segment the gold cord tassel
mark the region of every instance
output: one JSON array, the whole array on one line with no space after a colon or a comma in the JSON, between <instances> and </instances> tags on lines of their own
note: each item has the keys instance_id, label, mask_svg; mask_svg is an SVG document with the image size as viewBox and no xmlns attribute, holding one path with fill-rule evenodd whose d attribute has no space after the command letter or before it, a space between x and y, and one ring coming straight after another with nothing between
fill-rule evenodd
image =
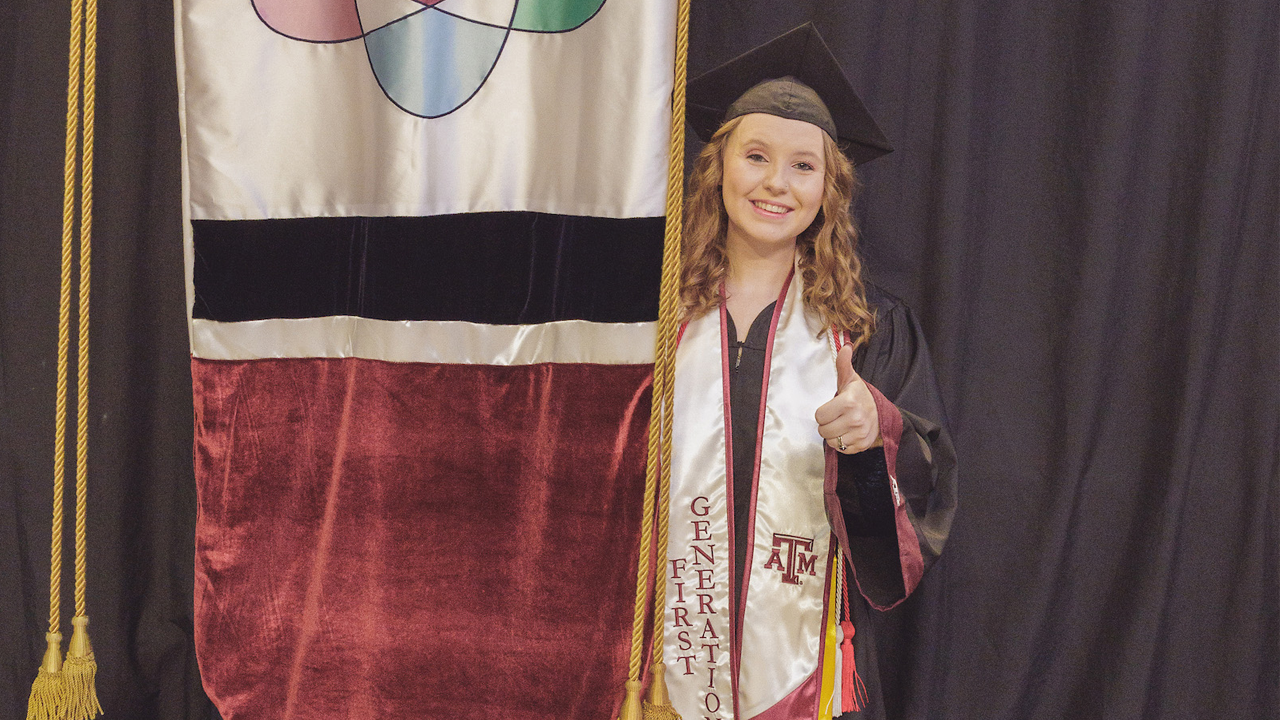
<instances>
[{"instance_id":1,"label":"gold cord tassel","mask_svg":"<svg viewBox=\"0 0 1280 720\"><path fill-rule=\"evenodd\" d=\"M642 702L641 697L643 693L643 686L641 680L628 680L626 684L626 695L619 715L618 720L642 720L643 716Z\"/></svg>"},{"instance_id":2,"label":"gold cord tassel","mask_svg":"<svg viewBox=\"0 0 1280 720\"><path fill-rule=\"evenodd\" d=\"M46 633L48 646L41 666L33 683L28 705L27 720L63 720L65 705L65 683L62 671L61 634L56 632Z\"/></svg>"},{"instance_id":3,"label":"gold cord tassel","mask_svg":"<svg viewBox=\"0 0 1280 720\"><path fill-rule=\"evenodd\" d=\"M652 675L646 698L643 704L643 720L681 720L681 717L671 704L665 680L665 663L657 662L652 665Z\"/></svg>"},{"instance_id":4,"label":"gold cord tassel","mask_svg":"<svg viewBox=\"0 0 1280 720\"><path fill-rule=\"evenodd\" d=\"M103 711L96 693L95 680L97 669L87 629L89 621L88 616L77 616L72 619L73 633L63 670L65 689L65 720L90 720L102 714Z\"/></svg>"}]
</instances>

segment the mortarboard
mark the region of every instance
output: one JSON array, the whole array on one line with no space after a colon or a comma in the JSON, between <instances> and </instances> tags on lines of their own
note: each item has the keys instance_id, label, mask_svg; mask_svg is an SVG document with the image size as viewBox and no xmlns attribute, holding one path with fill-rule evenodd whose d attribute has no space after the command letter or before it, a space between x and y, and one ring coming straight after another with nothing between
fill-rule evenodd
<instances>
[{"instance_id":1,"label":"mortarboard","mask_svg":"<svg viewBox=\"0 0 1280 720\"><path fill-rule=\"evenodd\" d=\"M706 142L726 120L746 114L760 112L811 123L818 126L845 148L845 154L856 164L862 164L894 150L867 110L833 55L812 23L806 23L690 81L687 92L686 117L699 137Z\"/></svg>"}]
</instances>

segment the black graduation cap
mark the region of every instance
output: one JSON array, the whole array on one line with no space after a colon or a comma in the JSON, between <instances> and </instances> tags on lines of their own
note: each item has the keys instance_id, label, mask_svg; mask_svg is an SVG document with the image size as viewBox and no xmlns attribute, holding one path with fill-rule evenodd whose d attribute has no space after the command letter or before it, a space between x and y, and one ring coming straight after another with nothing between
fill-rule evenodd
<instances>
[{"instance_id":1,"label":"black graduation cap","mask_svg":"<svg viewBox=\"0 0 1280 720\"><path fill-rule=\"evenodd\" d=\"M760 112L811 123L821 128L845 148L846 155L857 165L893 151L892 147L857 95L847 77L813 24L806 23L690 81L687 90L686 118L704 142L727 120L746 114Z\"/></svg>"}]
</instances>

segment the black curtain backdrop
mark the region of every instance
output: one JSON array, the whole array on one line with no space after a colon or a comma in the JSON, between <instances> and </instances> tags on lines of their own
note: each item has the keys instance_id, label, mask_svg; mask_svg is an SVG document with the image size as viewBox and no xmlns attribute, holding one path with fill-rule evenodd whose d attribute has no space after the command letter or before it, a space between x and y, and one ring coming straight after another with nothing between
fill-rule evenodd
<instances>
[{"instance_id":1,"label":"black curtain backdrop","mask_svg":"<svg viewBox=\"0 0 1280 720\"><path fill-rule=\"evenodd\" d=\"M914 307L930 340L961 462L961 507L946 554L911 601L877 620L889 718L1023 719L1030 718L1276 718L1280 707L1280 509L1280 151L1280 5L1273 0L990 0L783 3L763 0L707 0L694 3L691 70L703 71L805 20L815 20L898 150L866 167L859 210L872 277ZM89 613L108 718L210 718L191 650L193 493L190 380L184 314L177 111L171 5L120 0L101 9L93 314ZM63 3L10 0L0 4L0 654L0 718L20 718L43 648L46 615L63 131L68 10ZM71 585L64 581L64 630L69 635Z\"/></svg>"}]
</instances>

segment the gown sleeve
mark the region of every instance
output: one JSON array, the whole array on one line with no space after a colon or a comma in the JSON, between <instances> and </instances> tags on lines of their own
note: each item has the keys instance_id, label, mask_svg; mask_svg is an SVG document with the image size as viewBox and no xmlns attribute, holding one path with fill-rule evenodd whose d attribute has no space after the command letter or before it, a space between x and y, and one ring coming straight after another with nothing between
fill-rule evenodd
<instances>
[{"instance_id":1,"label":"gown sleeve","mask_svg":"<svg viewBox=\"0 0 1280 720\"><path fill-rule=\"evenodd\" d=\"M884 446L851 455L828 452L837 456L834 489L829 485L827 505L832 525L846 557L850 559L858 590L873 607L884 611L900 603L915 589L925 571L937 560L943 548L955 512L957 475L955 452L945 425L945 414L925 339L906 305L882 292L869 287L868 298L877 309L877 328L869 343L855 354L854 366L875 396Z\"/></svg>"}]
</instances>

